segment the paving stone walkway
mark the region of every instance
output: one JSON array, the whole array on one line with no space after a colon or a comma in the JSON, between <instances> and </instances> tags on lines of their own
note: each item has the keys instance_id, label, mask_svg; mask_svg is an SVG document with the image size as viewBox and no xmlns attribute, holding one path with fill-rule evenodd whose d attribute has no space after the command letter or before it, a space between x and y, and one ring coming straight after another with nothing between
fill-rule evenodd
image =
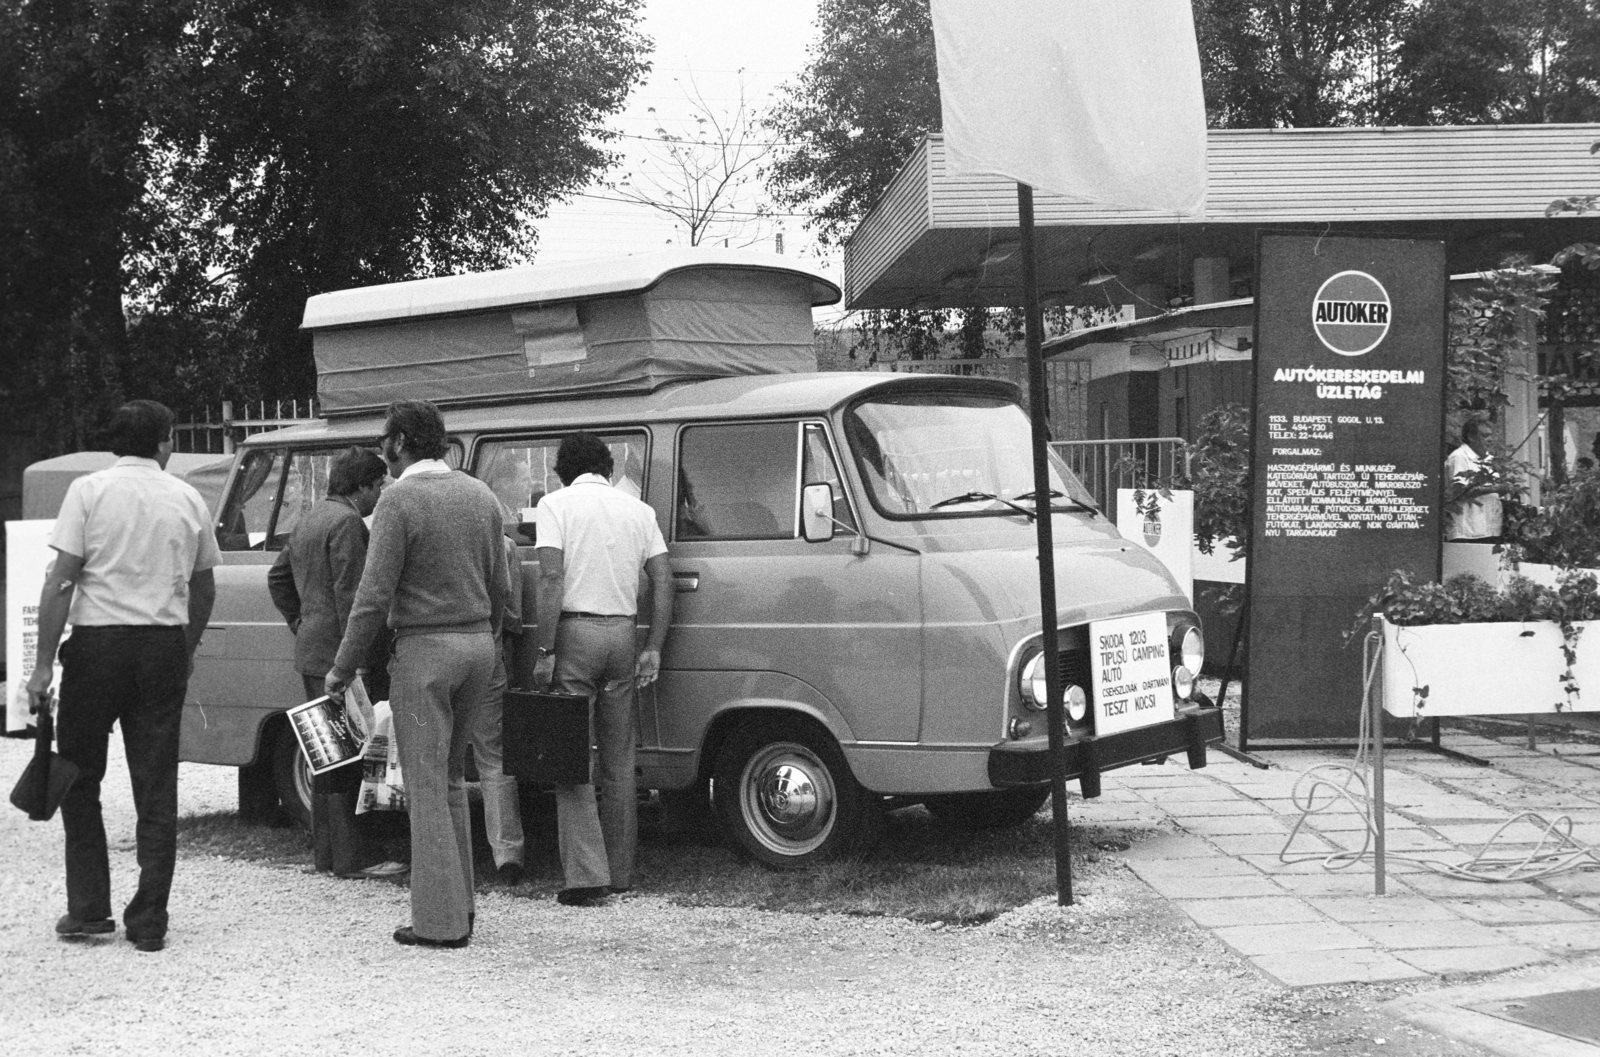
<instances>
[{"instance_id":1,"label":"paving stone walkway","mask_svg":"<svg viewBox=\"0 0 1600 1057\"><path fill-rule=\"evenodd\" d=\"M1417 750L1391 751L1386 762L1387 895L1375 896L1371 858L1330 871L1320 856L1362 846L1366 826L1357 810L1338 802L1308 817L1283 862L1279 854L1301 814L1292 797L1304 771L1321 764L1349 764L1350 750L1263 752L1273 767L1264 771L1213 750L1207 768L1190 772L1181 759L1106 774L1101 799L1073 802L1074 823L1155 831L1121 856L1140 878L1270 977L1289 987L1484 973L1600 952L1600 867L1534 881L1491 884L1443 876L1395 855L1462 863L1480 850L1497 828L1523 810L1571 817L1575 839L1600 849L1600 746L1591 741L1547 741L1530 751L1517 737L1488 737L1445 729L1445 746L1491 760L1489 768ZM1534 849L1540 831L1521 822L1497 841L1497 854L1520 854Z\"/></svg>"}]
</instances>

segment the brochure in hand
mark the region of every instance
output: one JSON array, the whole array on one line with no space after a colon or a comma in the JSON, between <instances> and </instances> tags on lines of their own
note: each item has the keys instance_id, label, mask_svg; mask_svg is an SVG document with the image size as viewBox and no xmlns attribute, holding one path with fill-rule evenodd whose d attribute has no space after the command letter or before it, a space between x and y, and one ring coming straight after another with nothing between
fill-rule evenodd
<instances>
[{"instance_id":1,"label":"brochure in hand","mask_svg":"<svg viewBox=\"0 0 1600 1057\"><path fill-rule=\"evenodd\" d=\"M313 773L317 775L360 760L366 731L363 727L362 709L348 700L358 684L354 683L347 693L347 702L339 702L325 695L288 710L287 716Z\"/></svg>"}]
</instances>

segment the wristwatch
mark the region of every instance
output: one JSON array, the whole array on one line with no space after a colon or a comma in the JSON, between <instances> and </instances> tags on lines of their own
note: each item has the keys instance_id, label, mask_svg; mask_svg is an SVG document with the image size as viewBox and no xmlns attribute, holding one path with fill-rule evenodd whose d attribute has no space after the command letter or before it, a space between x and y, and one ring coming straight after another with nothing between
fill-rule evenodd
<instances>
[{"instance_id":1,"label":"wristwatch","mask_svg":"<svg viewBox=\"0 0 1600 1057\"><path fill-rule=\"evenodd\" d=\"M538 646L537 649L538 656L541 658L552 656L555 654L555 649L551 647Z\"/></svg>"}]
</instances>

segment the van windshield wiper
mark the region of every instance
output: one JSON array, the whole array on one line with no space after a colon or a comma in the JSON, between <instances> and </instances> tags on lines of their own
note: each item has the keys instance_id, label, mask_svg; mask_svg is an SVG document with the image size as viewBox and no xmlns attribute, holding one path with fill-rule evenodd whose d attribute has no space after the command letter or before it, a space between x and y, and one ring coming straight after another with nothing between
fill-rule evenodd
<instances>
[{"instance_id":1,"label":"van windshield wiper","mask_svg":"<svg viewBox=\"0 0 1600 1057\"><path fill-rule=\"evenodd\" d=\"M1048 495L1050 499L1065 498L1070 506L1090 512L1091 517L1099 514L1098 509L1091 505L1067 496L1062 492L1050 488ZM1036 491L1030 491L1017 497L1018 501L1036 501ZM1057 505L1051 502L1051 510L1058 509Z\"/></svg>"},{"instance_id":2,"label":"van windshield wiper","mask_svg":"<svg viewBox=\"0 0 1600 1057\"><path fill-rule=\"evenodd\" d=\"M958 504L980 501L991 501L998 502L1031 520L1035 519L1035 513L1011 501L991 493L982 491L970 491L936 502L930 506L930 510Z\"/></svg>"}]
</instances>

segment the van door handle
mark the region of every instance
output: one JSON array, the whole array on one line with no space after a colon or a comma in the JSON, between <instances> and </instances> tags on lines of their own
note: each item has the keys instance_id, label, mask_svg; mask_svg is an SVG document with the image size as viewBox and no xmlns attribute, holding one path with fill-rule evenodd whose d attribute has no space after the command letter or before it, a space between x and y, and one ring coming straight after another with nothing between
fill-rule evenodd
<instances>
[{"instance_id":1,"label":"van door handle","mask_svg":"<svg viewBox=\"0 0 1600 1057\"><path fill-rule=\"evenodd\" d=\"M699 580L699 572L676 572L672 574L676 593L694 592L698 590Z\"/></svg>"}]
</instances>

